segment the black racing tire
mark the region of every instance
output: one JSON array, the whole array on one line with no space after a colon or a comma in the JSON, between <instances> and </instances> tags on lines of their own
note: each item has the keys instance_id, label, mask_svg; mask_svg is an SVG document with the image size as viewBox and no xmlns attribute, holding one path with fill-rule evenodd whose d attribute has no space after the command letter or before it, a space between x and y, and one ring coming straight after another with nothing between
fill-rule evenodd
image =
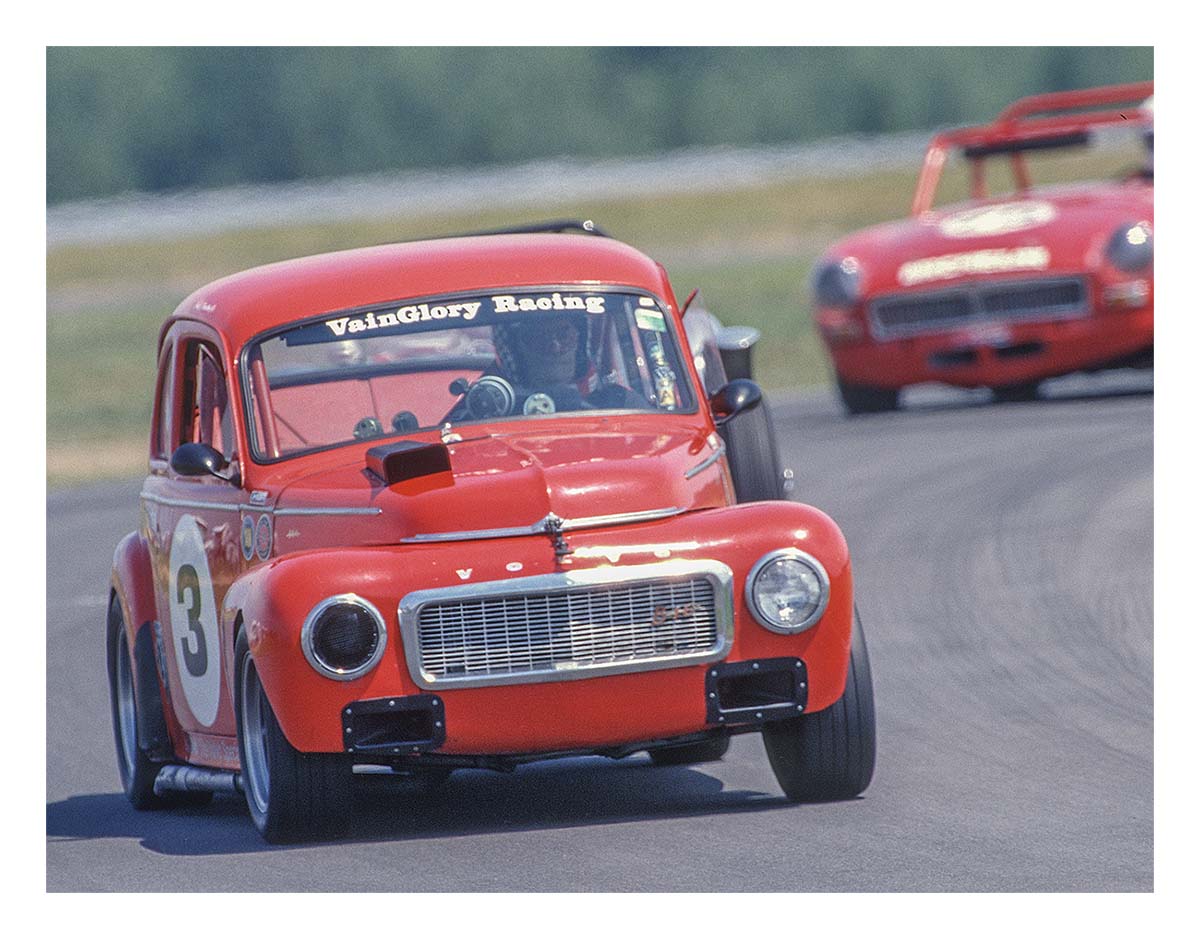
<instances>
[{"instance_id":1,"label":"black racing tire","mask_svg":"<svg viewBox=\"0 0 1200 939\"><path fill-rule=\"evenodd\" d=\"M856 384L845 381L841 376L837 374L836 382L839 395L846 413L852 416L864 414L884 413L898 410L900 390Z\"/></svg>"},{"instance_id":2,"label":"black racing tire","mask_svg":"<svg viewBox=\"0 0 1200 939\"><path fill-rule=\"evenodd\" d=\"M258 676L246 635L242 630L235 645L235 699L242 784L248 809L255 825L266 841L277 843L338 838L347 832L352 812L352 766L345 754L305 753L293 748L282 731Z\"/></svg>"},{"instance_id":3,"label":"black racing tire","mask_svg":"<svg viewBox=\"0 0 1200 939\"><path fill-rule=\"evenodd\" d=\"M136 810L147 810L165 807L167 801L153 792L153 785L160 766L151 761L138 745L138 722L132 653L125 632L125 623L119 600L115 595L110 598L107 628L107 662L110 697L110 706L119 774L124 793Z\"/></svg>"},{"instance_id":4,"label":"black racing tire","mask_svg":"<svg viewBox=\"0 0 1200 939\"><path fill-rule=\"evenodd\" d=\"M991 389L994 401L998 403L1012 403L1033 401L1038 399L1041 383L1037 381L1028 382L995 387Z\"/></svg>"},{"instance_id":5,"label":"black racing tire","mask_svg":"<svg viewBox=\"0 0 1200 939\"><path fill-rule=\"evenodd\" d=\"M738 503L780 500L787 499L772 415L765 395L757 406L732 418L719 429L726 446L726 452Z\"/></svg>"},{"instance_id":6,"label":"black racing tire","mask_svg":"<svg viewBox=\"0 0 1200 939\"><path fill-rule=\"evenodd\" d=\"M106 643L111 715L119 774L124 794L134 808L140 811L189 806L202 806L212 801L212 792L170 792L161 796L154 793L154 782L163 763L151 759L139 744L141 716L138 709L134 675L136 671L126 634L124 616L119 601L114 593L109 604ZM151 699L161 708L161 701L156 688Z\"/></svg>"},{"instance_id":7,"label":"black racing tire","mask_svg":"<svg viewBox=\"0 0 1200 939\"><path fill-rule=\"evenodd\" d=\"M851 652L845 689L841 698L827 709L764 725L763 738L770 764L781 787L789 800L797 802L820 802L854 798L864 791L872 779L875 764L876 740L873 688L865 638L856 609L854 616Z\"/></svg>"},{"instance_id":8,"label":"black racing tire","mask_svg":"<svg viewBox=\"0 0 1200 939\"><path fill-rule=\"evenodd\" d=\"M652 762L657 766L676 766L720 761L729 749L730 739L727 735L694 743L653 748L647 751Z\"/></svg>"}]
</instances>

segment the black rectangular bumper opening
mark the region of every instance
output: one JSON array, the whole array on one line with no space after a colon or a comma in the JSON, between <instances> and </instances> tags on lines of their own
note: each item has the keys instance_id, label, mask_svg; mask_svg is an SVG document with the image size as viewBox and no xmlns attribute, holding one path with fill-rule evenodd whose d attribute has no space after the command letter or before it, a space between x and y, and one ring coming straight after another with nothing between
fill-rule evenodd
<instances>
[{"instance_id":1,"label":"black rectangular bumper opening","mask_svg":"<svg viewBox=\"0 0 1200 939\"><path fill-rule=\"evenodd\" d=\"M342 712L344 746L347 753L399 755L421 753L438 748L444 743L446 735L444 705L439 695L424 694L357 701L346 706Z\"/></svg>"},{"instance_id":2,"label":"black rectangular bumper opening","mask_svg":"<svg viewBox=\"0 0 1200 939\"><path fill-rule=\"evenodd\" d=\"M807 699L807 675L804 660L792 657L781 657L720 664L708 669L706 680L707 721L711 724L753 723L795 716L803 712Z\"/></svg>"}]
</instances>

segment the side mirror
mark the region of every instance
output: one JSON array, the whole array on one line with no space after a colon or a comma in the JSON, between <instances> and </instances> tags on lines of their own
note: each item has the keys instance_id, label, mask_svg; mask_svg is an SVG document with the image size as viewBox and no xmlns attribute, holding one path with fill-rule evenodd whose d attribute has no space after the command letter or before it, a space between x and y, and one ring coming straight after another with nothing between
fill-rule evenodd
<instances>
[{"instance_id":1,"label":"side mirror","mask_svg":"<svg viewBox=\"0 0 1200 939\"><path fill-rule=\"evenodd\" d=\"M748 379L734 379L715 392L710 399L710 405L717 425L721 426L737 415L757 407L762 401L762 390L756 383Z\"/></svg>"},{"instance_id":2,"label":"side mirror","mask_svg":"<svg viewBox=\"0 0 1200 939\"><path fill-rule=\"evenodd\" d=\"M219 451L207 444L191 442L182 445L175 450L171 457L170 464L173 471L183 476L196 476L211 475L238 485L240 481L240 476L235 468L228 474L223 473L230 465Z\"/></svg>"},{"instance_id":3,"label":"side mirror","mask_svg":"<svg viewBox=\"0 0 1200 939\"><path fill-rule=\"evenodd\" d=\"M752 375L752 351L761 336L760 331L752 327L744 326L727 326L718 330L716 339L726 373L731 379L749 379Z\"/></svg>"}]
</instances>

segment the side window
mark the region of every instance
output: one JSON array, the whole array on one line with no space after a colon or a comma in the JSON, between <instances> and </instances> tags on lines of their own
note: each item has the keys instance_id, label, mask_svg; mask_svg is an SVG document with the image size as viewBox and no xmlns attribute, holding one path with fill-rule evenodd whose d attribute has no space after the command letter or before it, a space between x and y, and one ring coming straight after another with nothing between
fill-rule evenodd
<instances>
[{"instance_id":1,"label":"side window","mask_svg":"<svg viewBox=\"0 0 1200 939\"><path fill-rule=\"evenodd\" d=\"M216 349L208 343L193 341L186 345L182 359L183 370L180 418L178 425L180 439L174 442L176 446L189 442L205 443L217 450L227 459L232 460L236 454L236 444L233 426L233 415L229 400L224 372Z\"/></svg>"},{"instance_id":2,"label":"side window","mask_svg":"<svg viewBox=\"0 0 1200 939\"><path fill-rule=\"evenodd\" d=\"M171 419L174 407L173 354L174 346L169 342L164 348L160 358L155 401L154 421L151 431L151 456L155 459L168 459L171 440Z\"/></svg>"}]
</instances>

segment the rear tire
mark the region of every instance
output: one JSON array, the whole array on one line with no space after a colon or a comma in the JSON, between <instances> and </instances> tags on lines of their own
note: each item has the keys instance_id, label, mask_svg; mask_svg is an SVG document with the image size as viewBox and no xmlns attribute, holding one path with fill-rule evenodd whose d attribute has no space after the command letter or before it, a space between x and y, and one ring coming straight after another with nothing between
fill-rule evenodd
<instances>
[{"instance_id":1,"label":"rear tire","mask_svg":"<svg viewBox=\"0 0 1200 939\"><path fill-rule=\"evenodd\" d=\"M648 750L651 761L657 766L677 766L713 762L721 760L730 747L730 738L726 736L690 744L661 747Z\"/></svg>"},{"instance_id":2,"label":"rear tire","mask_svg":"<svg viewBox=\"0 0 1200 939\"><path fill-rule=\"evenodd\" d=\"M235 649L235 692L239 753L246 802L254 824L267 842L278 843L339 837L348 830L352 809L352 765L343 754L303 753L294 749L283 734L259 679L244 630L238 637Z\"/></svg>"},{"instance_id":3,"label":"rear tire","mask_svg":"<svg viewBox=\"0 0 1200 939\"><path fill-rule=\"evenodd\" d=\"M138 722L132 658L125 632L125 623L119 600L114 595L110 600L107 634L107 655L111 714L119 773L123 791L135 810L146 810L164 807L167 801L153 793L153 785L160 766L149 760L138 744Z\"/></svg>"},{"instance_id":4,"label":"rear tire","mask_svg":"<svg viewBox=\"0 0 1200 939\"><path fill-rule=\"evenodd\" d=\"M856 609L854 616L851 653L844 693L838 701L824 710L768 724L763 728L763 738L769 761L780 785L788 799L799 802L828 801L853 798L866 789L873 775L876 745L873 688L865 638Z\"/></svg>"},{"instance_id":5,"label":"rear tire","mask_svg":"<svg viewBox=\"0 0 1200 939\"><path fill-rule=\"evenodd\" d=\"M211 802L212 792L170 792L161 796L154 793L154 782L163 763L150 759L139 743L139 728L143 719L139 714L134 676L135 672L133 657L125 633L125 623L119 600L114 594L110 600L107 634L107 659L110 694L110 705L119 774L123 791L133 807L140 811L176 807L201 806ZM143 695L143 700L150 699L161 709L161 699L157 688ZM161 713L157 720L162 723Z\"/></svg>"},{"instance_id":6,"label":"rear tire","mask_svg":"<svg viewBox=\"0 0 1200 939\"><path fill-rule=\"evenodd\" d=\"M899 408L899 389L889 389L846 382L839 374L835 379L844 410L849 415L892 412Z\"/></svg>"},{"instance_id":7,"label":"rear tire","mask_svg":"<svg viewBox=\"0 0 1200 939\"><path fill-rule=\"evenodd\" d=\"M726 445L727 457L738 503L779 500L787 499L772 416L765 396L758 406L731 419L719 431Z\"/></svg>"}]
</instances>

